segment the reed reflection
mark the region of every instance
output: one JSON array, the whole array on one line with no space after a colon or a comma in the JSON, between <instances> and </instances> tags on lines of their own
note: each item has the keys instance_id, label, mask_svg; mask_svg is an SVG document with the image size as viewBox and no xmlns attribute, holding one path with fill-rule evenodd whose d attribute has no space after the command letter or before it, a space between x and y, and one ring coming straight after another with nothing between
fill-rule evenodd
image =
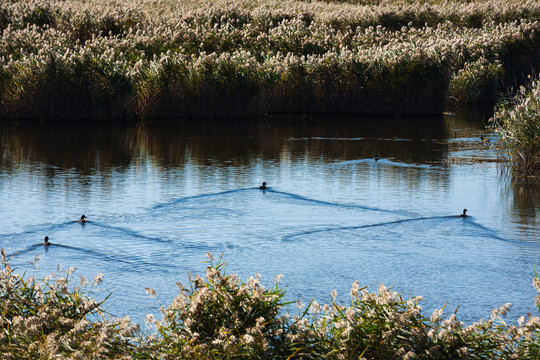
<instances>
[{"instance_id":1,"label":"reed reflection","mask_svg":"<svg viewBox=\"0 0 540 360\"><path fill-rule=\"evenodd\" d=\"M456 135L454 129L460 127L475 131L484 130L478 122L469 123L460 117L446 119L441 116L417 119L390 118L272 117L250 121L238 120L200 121L134 125L130 126L65 124L3 124L0 142L2 151L1 166L4 174L26 165L29 171L43 171L51 186L66 185L76 182L82 187L87 187L98 181L106 188L112 188L113 182L123 181L118 175L136 168L150 167L167 178L170 169L184 173L184 182L190 178L200 182L212 177L234 182L234 176L241 176L245 168L273 166L278 167L300 167L333 166L321 176L342 178L346 183L361 166L353 161L372 159L377 154L383 159L391 159L392 163L375 169L368 168L361 171L378 171L391 183L417 188L419 183L444 183L448 181L447 158L450 151L446 140ZM438 171L416 165L436 165ZM342 167L333 165L348 161L354 162Z\"/></svg>"},{"instance_id":2,"label":"reed reflection","mask_svg":"<svg viewBox=\"0 0 540 360\"><path fill-rule=\"evenodd\" d=\"M513 212L517 218L515 221L532 229L536 229L539 234L538 227L538 220L537 215L540 210L540 180L532 178L518 178L516 177L511 180L509 185L511 197L511 201L513 205Z\"/></svg>"}]
</instances>

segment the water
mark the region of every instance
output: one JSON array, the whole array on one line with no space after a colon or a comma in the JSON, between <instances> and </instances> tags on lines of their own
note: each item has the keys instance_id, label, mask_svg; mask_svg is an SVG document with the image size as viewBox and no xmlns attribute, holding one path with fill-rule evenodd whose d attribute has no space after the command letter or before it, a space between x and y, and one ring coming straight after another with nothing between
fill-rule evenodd
<instances>
[{"instance_id":1,"label":"water","mask_svg":"<svg viewBox=\"0 0 540 360\"><path fill-rule=\"evenodd\" d=\"M375 292L380 282L407 296L421 294L426 314L445 305L449 314L459 306L458 318L468 323L489 316L490 310L507 302L514 303L509 319L535 311L532 281L540 252L538 221L540 193L538 184L512 180L500 174L502 167L489 143L482 143L478 137L486 134L484 120L457 116L415 119L277 118L248 121L223 121L136 126L88 125L5 124L0 127L0 246L14 256L10 264L41 278L58 268L78 267L77 274L91 277L102 272L105 281L90 293L100 299L112 293L105 306L115 316L130 315L132 320L140 323L147 313L159 314L159 306L169 304L177 293L176 282L187 283L189 274L204 274L207 251L224 258L229 273L238 273L244 279L259 272L266 286L272 285L275 276L282 273L287 299L329 303L331 290L338 291L338 302L346 305L353 280ZM54 245L46 249L39 245L47 234ZM28 264L38 253L41 257L38 270ZM73 221L85 213L90 221L84 225ZM147 296L145 287L156 289L157 299ZM471 218L456 218L466 207ZM265 180L270 188L264 192L257 188Z\"/></svg>"}]
</instances>

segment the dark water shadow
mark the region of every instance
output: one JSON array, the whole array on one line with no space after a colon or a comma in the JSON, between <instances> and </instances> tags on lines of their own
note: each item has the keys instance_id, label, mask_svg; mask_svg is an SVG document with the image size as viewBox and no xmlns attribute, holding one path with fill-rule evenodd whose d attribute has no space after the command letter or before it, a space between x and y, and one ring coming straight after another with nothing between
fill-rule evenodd
<instances>
[{"instance_id":1,"label":"dark water shadow","mask_svg":"<svg viewBox=\"0 0 540 360\"><path fill-rule=\"evenodd\" d=\"M524 246L530 246L537 247L532 244L515 240L507 239L499 236L496 231L476 222L472 220L470 220L470 216L463 220L466 220L465 224L466 224L471 227L482 230L486 236L486 237L497 240L512 243L518 244Z\"/></svg>"},{"instance_id":2,"label":"dark water shadow","mask_svg":"<svg viewBox=\"0 0 540 360\"><path fill-rule=\"evenodd\" d=\"M172 206L180 204L180 203L198 199L220 196L229 194L240 193L240 192L252 190L258 188L242 188L236 189L228 190L220 192L203 194L179 198L174 200L156 205L151 208L150 211L154 210L158 210Z\"/></svg>"},{"instance_id":3,"label":"dark water shadow","mask_svg":"<svg viewBox=\"0 0 540 360\"><path fill-rule=\"evenodd\" d=\"M172 241L164 239L163 239L156 237L147 236L135 231L128 228L110 225L99 223L92 222L91 225L94 226L106 229L117 231L125 234L131 237L146 240L153 242L164 243L169 243Z\"/></svg>"},{"instance_id":4,"label":"dark water shadow","mask_svg":"<svg viewBox=\"0 0 540 360\"><path fill-rule=\"evenodd\" d=\"M437 220L435 219L450 221L461 221L468 226L478 228L483 230L487 238L493 239L523 246L533 246L533 245L514 240L503 238L497 235L495 231L475 222L471 216L464 218L454 215L444 216L425 217L405 219L379 223L354 226L332 227L321 229L304 231L281 237L281 242L289 242L296 241L295 239L303 236L322 233L327 233L337 231L355 230L379 227L383 227L406 223L426 221L427 220Z\"/></svg>"},{"instance_id":5,"label":"dark water shadow","mask_svg":"<svg viewBox=\"0 0 540 360\"><path fill-rule=\"evenodd\" d=\"M43 248L50 255L54 255L55 251L66 250L76 252L85 257L89 256L98 260L116 264L124 264L128 267L130 271L141 273L147 272L150 267L154 271L167 271L163 268L168 266L161 263L152 263L142 260L140 257L131 255L111 255L104 252L73 246L55 243L51 243L50 245L44 246L41 244L34 244L27 247L25 249L13 251L9 256L15 259L20 256L34 253Z\"/></svg>"},{"instance_id":6,"label":"dark water shadow","mask_svg":"<svg viewBox=\"0 0 540 360\"><path fill-rule=\"evenodd\" d=\"M327 201L314 199L310 198L300 195L292 193L284 192L269 188L265 191L272 193L284 196L292 199L324 206L335 207L350 209L358 209L379 212L388 213L398 215L409 215L412 213L399 210L389 210L371 207L361 205L347 204L336 203Z\"/></svg>"},{"instance_id":7,"label":"dark water shadow","mask_svg":"<svg viewBox=\"0 0 540 360\"><path fill-rule=\"evenodd\" d=\"M16 233L0 234L0 238L18 237L37 233L44 233L51 232L63 229L64 227L71 226L75 224L77 224L82 225L76 221L70 221L68 222L64 222L62 223L49 225L41 227L38 227L34 229L24 230L26 231Z\"/></svg>"},{"instance_id":8,"label":"dark water shadow","mask_svg":"<svg viewBox=\"0 0 540 360\"><path fill-rule=\"evenodd\" d=\"M319 233L326 233L335 231L352 230L377 227L381 227L404 223L411 222L428 220L450 218L456 216L438 216L436 217L428 217L409 219L404 219L374 224L370 224L355 226L330 227L323 229L311 230L305 231L281 237L281 241L284 242L294 241L293 239L301 236L314 234Z\"/></svg>"},{"instance_id":9,"label":"dark water shadow","mask_svg":"<svg viewBox=\"0 0 540 360\"><path fill-rule=\"evenodd\" d=\"M93 221L87 221L83 223L76 221L69 221L71 222L66 222L33 229L17 233L4 234L0 234L0 238L15 238L33 234L38 233L46 234L61 230L67 227L72 226L80 226L84 227L89 226L89 227L93 226L121 232L131 237L148 240L155 242L167 243L170 241L154 237L150 237L139 233L130 229L116 226L109 225Z\"/></svg>"}]
</instances>

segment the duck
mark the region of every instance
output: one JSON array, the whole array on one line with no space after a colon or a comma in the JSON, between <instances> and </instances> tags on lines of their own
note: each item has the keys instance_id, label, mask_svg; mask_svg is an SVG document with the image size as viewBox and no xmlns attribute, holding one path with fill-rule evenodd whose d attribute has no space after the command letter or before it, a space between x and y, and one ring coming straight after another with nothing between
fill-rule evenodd
<instances>
[{"instance_id":1,"label":"duck","mask_svg":"<svg viewBox=\"0 0 540 360\"><path fill-rule=\"evenodd\" d=\"M379 159L379 158L378 154L375 154L374 160L377 162Z\"/></svg>"},{"instance_id":2,"label":"duck","mask_svg":"<svg viewBox=\"0 0 540 360\"><path fill-rule=\"evenodd\" d=\"M262 190L266 190L267 188L266 184L267 185L266 181L265 183L264 181L260 187L259 185L259 189Z\"/></svg>"},{"instance_id":3,"label":"duck","mask_svg":"<svg viewBox=\"0 0 540 360\"><path fill-rule=\"evenodd\" d=\"M464 209L462 214L458 215L458 217L462 217L464 218L469 216L465 214L467 213L466 212L469 210L465 209Z\"/></svg>"},{"instance_id":4,"label":"duck","mask_svg":"<svg viewBox=\"0 0 540 360\"><path fill-rule=\"evenodd\" d=\"M482 136L480 137L482 142L486 142L489 143L490 141L490 139L489 138L485 138Z\"/></svg>"},{"instance_id":5,"label":"duck","mask_svg":"<svg viewBox=\"0 0 540 360\"><path fill-rule=\"evenodd\" d=\"M52 244L49 241L49 237L47 236L45 236L44 240L45 240L42 244L42 245L47 247L48 246Z\"/></svg>"},{"instance_id":6,"label":"duck","mask_svg":"<svg viewBox=\"0 0 540 360\"><path fill-rule=\"evenodd\" d=\"M83 214L79 220L77 220L77 222L82 223L83 223L87 222L86 218L88 218L84 215Z\"/></svg>"}]
</instances>

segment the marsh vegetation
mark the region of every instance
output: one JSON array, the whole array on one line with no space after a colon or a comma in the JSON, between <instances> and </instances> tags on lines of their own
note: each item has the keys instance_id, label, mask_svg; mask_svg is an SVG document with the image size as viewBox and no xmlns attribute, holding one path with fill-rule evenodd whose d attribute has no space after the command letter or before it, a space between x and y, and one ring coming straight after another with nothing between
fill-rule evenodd
<instances>
[{"instance_id":1,"label":"marsh vegetation","mask_svg":"<svg viewBox=\"0 0 540 360\"><path fill-rule=\"evenodd\" d=\"M144 332L127 317L120 319L107 317L102 310L102 303L90 298L85 293L89 286L98 284L102 276L96 276L91 285L84 277L74 286L74 268L41 281L15 273L2 251L3 269L0 273L0 347L3 359L46 359L60 356L81 359L231 359L306 359L311 358L348 359L354 358L377 359L536 359L540 348L540 318L532 315L521 316L515 324L506 324L503 319L511 304L506 304L492 311L490 318L465 326L451 310L437 309L428 317L422 311L420 297L405 298L382 285L373 293L355 281L351 286L349 306L340 306L335 301L336 295L333 290L328 304L321 305L314 301L304 305L299 300L297 315L282 312L284 291L279 284L281 277L277 275L273 287L265 288L258 274L244 281L234 274L227 274L222 258L215 262L211 254L205 277L191 276L188 286L178 283L179 293L172 303L163 307L160 320L148 315L147 320L156 332ZM533 285L540 293L540 281L534 277ZM153 290L148 288L148 294L153 295Z\"/></svg>"},{"instance_id":2,"label":"marsh vegetation","mask_svg":"<svg viewBox=\"0 0 540 360\"><path fill-rule=\"evenodd\" d=\"M527 176L540 174L540 82L538 78L534 78L527 86L521 86L515 95L510 99L505 101L501 101L496 108L491 127L493 131L500 135L500 141L499 148L504 155L508 158L512 173L522 176Z\"/></svg>"},{"instance_id":3,"label":"marsh vegetation","mask_svg":"<svg viewBox=\"0 0 540 360\"><path fill-rule=\"evenodd\" d=\"M150 118L247 117L275 113L380 114L432 114L467 103L494 102L510 87L521 84L540 58L540 5L538 1L496 0L470 2L408 1L217 1L209 6L197 1L174 2L166 1L24 1L11 0L0 3L0 118L86 121ZM438 310L429 316L422 313L420 297L406 298L382 286L374 293L354 282L349 306L338 305L332 297L327 305L311 302L294 314L284 313L284 290L277 283L267 290L256 275L244 282L236 275L227 275L222 262L210 262L205 278L193 277L187 286L179 285L179 294L157 319L147 317L156 332L147 334L126 318L110 318L102 310L103 303L86 295L87 279L74 286L73 270L40 280L15 273L4 256L0 284L0 351L5 359L32 359L59 356L78 358L307 358L428 359L535 358L540 348L538 316L524 315L513 325L503 322L507 304L493 311L492 317L466 326L452 310ZM493 124L517 169L538 171L538 83L534 80L530 87L524 86L513 100L497 108ZM535 290L540 290L539 281L534 279Z\"/></svg>"},{"instance_id":4,"label":"marsh vegetation","mask_svg":"<svg viewBox=\"0 0 540 360\"><path fill-rule=\"evenodd\" d=\"M466 103L495 102L500 91L519 83L538 63L540 51L539 29L540 7L537 1L500 0L464 1L319 1L216 1L210 5L197 1L174 2L150 0L135 3L130 1L29 1L9 0L0 4L0 117L9 118L104 120L167 117L242 117L276 113L378 114L433 114Z\"/></svg>"}]
</instances>

